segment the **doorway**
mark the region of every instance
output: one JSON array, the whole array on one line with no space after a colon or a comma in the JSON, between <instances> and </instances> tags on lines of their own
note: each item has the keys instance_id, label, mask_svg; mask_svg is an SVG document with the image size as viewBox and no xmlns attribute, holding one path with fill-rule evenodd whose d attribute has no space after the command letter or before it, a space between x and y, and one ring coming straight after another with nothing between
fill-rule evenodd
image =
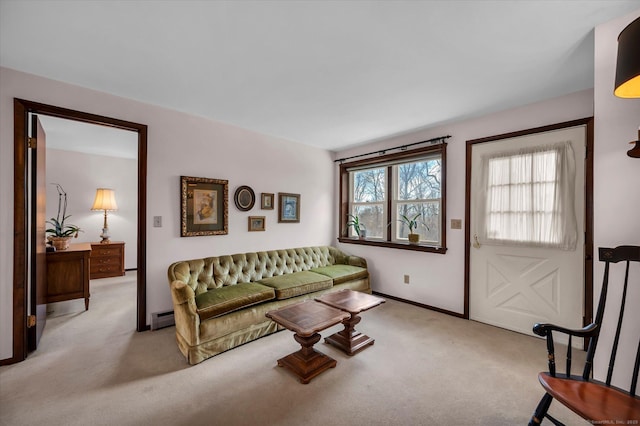
<instances>
[{"instance_id":1,"label":"doorway","mask_svg":"<svg viewBox=\"0 0 640 426\"><path fill-rule=\"evenodd\" d=\"M132 131L70 120L39 114L38 119L46 136L46 180L45 184L46 190L46 217L51 225L50 219L65 215L57 209L61 196L60 191L68 195L64 197L68 218L64 225L77 226L80 230L76 238L71 239L72 248L79 248L78 243L91 244L89 272L90 286L90 306L95 307L97 283L101 283L95 279L121 275L128 271L127 286L133 285L134 295L121 299L120 304L135 315L135 286L137 218L138 133ZM101 241L105 210L93 210L91 201L96 199L97 195L106 193L96 188L108 188L113 195L114 209L108 211L109 244L95 244ZM81 309L81 300L53 302L54 297L47 301L47 325L50 318L77 312ZM125 325L127 330L135 330L135 318L131 318ZM36 150L41 146L39 134Z\"/></svg>"},{"instance_id":2,"label":"doorway","mask_svg":"<svg viewBox=\"0 0 640 426\"><path fill-rule=\"evenodd\" d=\"M467 141L466 225L465 264L465 317L531 335L534 322L551 322L578 328L592 321L593 291L592 261L593 243L592 199L593 187L593 119L589 118L507 134ZM551 242L539 243L538 248L533 248L531 243L519 245L507 242L509 236L501 241L489 236L488 221L492 214L486 205L487 194L480 194L480 164L488 164L479 160L480 153L487 158L496 158L496 163L510 161L505 149L513 151L516 143L527 147L520 150L532 151L535 144L549 144L559 138L564 142L569 141L575 151L570 157L575 159L575 207L577 243L574 251L553 249ZM492 216L511 214L517 209L510 208L506 210L502 208L501 212ZM498 158L490 152L503 150ZM487 220L478 220L483 214L487 213ZM520 215L518 227L522 228L522 219ZM518 183L518 192L522 187L523 183ZM571 266L578 271L571 272ZM580 278L575 282L575 274Z\"/></svg>"},{"instance_id":3,"label":"doorway","mask_svg":"<svg viewBox=\"0 0 640 426\"><path fill-rule=\"evenodd\" d=\"M28 204L29 182L27 178L28 128L28 114L39 114L136 132L138 141L137 226L137 259L136 266L137 272L136 331L147 331L146 318L146 215L147 129L146 125L39 103L20 99L14 99L14 246L13 315L13 357L2 362L8 364L25 360L28 351L27 338L29 333L26 320L28 311L27 302L30 294L28 269L30 253L27 238L31 224L28 214Z\"/></svg>"}]
</instances>

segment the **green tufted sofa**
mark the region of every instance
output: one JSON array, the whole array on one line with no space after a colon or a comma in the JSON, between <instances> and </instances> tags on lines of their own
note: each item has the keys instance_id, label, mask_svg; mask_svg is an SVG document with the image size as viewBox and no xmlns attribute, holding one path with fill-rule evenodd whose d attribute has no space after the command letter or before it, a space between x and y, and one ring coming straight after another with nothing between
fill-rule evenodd
<instances>
[{"instance_id":1,"label":"green tufted sofa","mask_svg":"<svg viewBox=\"0 0 640 426\"><path fill-rule=\"evenodd\" d=\"M343 289L349 289L371 293L369 275L365 259L348 255L334 247L322 246L239 254L205 258L176 262L169 266L168 275L173 303L178 346L190 364L195 364L232 348L282 329L279 325L264 316L267 311Z\"/></svg>"}]
</instances>

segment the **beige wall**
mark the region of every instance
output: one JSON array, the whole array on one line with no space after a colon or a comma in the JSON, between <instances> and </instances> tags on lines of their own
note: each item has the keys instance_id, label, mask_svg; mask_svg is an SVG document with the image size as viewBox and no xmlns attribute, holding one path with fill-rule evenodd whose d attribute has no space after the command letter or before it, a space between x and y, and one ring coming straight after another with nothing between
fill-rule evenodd
<instances>
[{"instance_id":1,"label":"beige wall","mask_svg":"<svg viewBox=\"0 0 640 426\"><path fill-rule=\"evenodd\" d=\"M441 126L390 139L356 149L337 153L338 158L430 139L438 136L449 135L447 151L447 251L446 255L345 244L340 244L341 248L367 257L372 265L372 286L375 291L458 313L464 313L464 263L465 241L464 237L465 195L466 141L474 139L593 116L593 91L587 90L558 98L470 120ZM450 219L463 219L463 229L450 229ZM407 285L402 282L405 274L410 275L411 284Z\"/></svg>"},{"instance_id":2,"label":"beige wall","mask_svg":"<svg viewBox=\"0 0 640 426\"><path fill-rule=\"evenodd\" d=\"M333 166L331 154L326 151L245 130L218 122L43 78L0 67L0 360L12 357L13 210L13 101L15 97L148 125L147 252L147 313L170 310L172 306L166 275L168 264L177 260L225 254L311 245L331 244L334 225ZM180 238L179 179L180 175L225 179L229 180L230 201L229 210L229 235ZM285 192L301 194L301 222L297 224L277 224L277 210L260 210L259 203L249 212L240 212L234 206L232 197L236 187L250 185L258 197L261 192ZM251 215L266 216L266 232L247 232L247 218ZM163 216L163 228L153 228L152 216Z\"/></svg>"}]
</instances>

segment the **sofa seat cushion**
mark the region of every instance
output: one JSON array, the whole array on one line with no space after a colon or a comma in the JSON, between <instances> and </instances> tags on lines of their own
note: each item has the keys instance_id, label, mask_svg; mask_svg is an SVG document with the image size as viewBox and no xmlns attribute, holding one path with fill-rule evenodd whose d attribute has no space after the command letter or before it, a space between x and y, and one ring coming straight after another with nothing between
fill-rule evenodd
<instances>
[{"instance_id":1,"label":"sofa seat cushion","mask_svg":"<svg viewBox=\"0 0 640 426\"><path fill-rule=\"evenodd\" d=\"M354 280L368 277L368 269L356 266L339 264L329 266L311 269L311 271L320 274L325 275L333 279L335 285Z\"/></svg>"},{"instance_id":2,"label":"sofa seat cushion","mask_svg":"<svg viewBox=\"0 0 640 426\"><path fill-rule=\"evenodd\" d=\"M298 296L333 287L333 280L329 277L325 275L319 274L309 271L301 271L294 273L281 275L263 279L258 282L275 290L276 299L280 300Z\"/></svg>"},{"instance_id":3,"label":"sofa seat cushion","mask_svg":"<svg viewBox=\"0 0 640 426\"><path fill-rule=\"evenodd\" d=\"M255 283L240 283L242 284L230 285L212 289L195 297L198 315L200 316L201 321L211 318L223 315L227 313L266 301L274 299L275 295L274 289L270 287Z\"/></svg>"}]
</instances>

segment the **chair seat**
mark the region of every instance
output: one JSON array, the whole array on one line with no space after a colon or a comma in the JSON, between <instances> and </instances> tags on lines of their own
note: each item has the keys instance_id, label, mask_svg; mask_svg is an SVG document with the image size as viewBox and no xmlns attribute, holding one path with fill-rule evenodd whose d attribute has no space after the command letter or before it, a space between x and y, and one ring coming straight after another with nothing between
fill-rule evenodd
<instances>
[{"instance_id":1,"label":"chair seat","mask_svg":"<svg viewBox=\"0 0 640 426\"><path fill-rule=\"evenodd\" d=\"M549 373L539 373L538 378L546 392L585 419L592 422L635 420L640 419L640 398L632 396L616 389L592 382L587 382L577 379L570 379L550 376Z\"/></svg>"}]
</instances>

